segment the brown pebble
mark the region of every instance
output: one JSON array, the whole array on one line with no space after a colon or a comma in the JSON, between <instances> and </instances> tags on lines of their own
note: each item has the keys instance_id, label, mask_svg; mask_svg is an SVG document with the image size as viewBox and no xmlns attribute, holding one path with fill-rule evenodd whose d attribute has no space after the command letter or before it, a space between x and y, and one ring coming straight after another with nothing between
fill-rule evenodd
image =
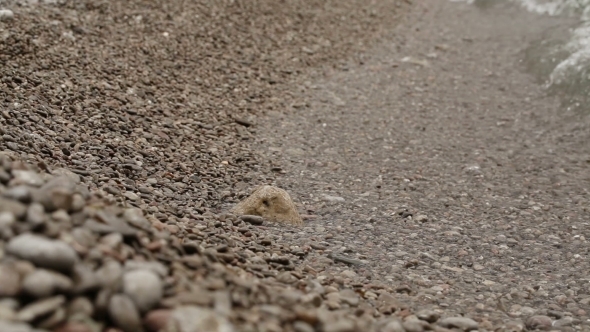
<instances>
[{"instance_id":1,"label":"brown pebble","mask_svg":"<svg viewBox=\"0 0 590 332\"><path fill-rule=\"evenodd\" d=\"M93 332L93 330L88 326L82 323L78 322L68 322L54 329L53 332Z\"/></svg>"},{"instance_id":2,"label":"brown pebble","mask_svg":"<svg viewBox=\"0 0 590 332\"><path fill-rule=\"evenodd\" d=\"M149 332L158 332L162 330L166 325L172 314L172 310L164 309L157 309L147 313L144 319L144 324Z\"/></svg>"},{"instance_id":3,"label":"brown pebble","mask_svg":"<svg viewBox=\"0 0 590 332\"><path fill-rule=\"evenodd\" d=\"M180 230L180 228L176 225L172 225L168 224L167 226L166 224L166 228L171 234L175 234L179 232Z\"/></svg>"}]
</instances>

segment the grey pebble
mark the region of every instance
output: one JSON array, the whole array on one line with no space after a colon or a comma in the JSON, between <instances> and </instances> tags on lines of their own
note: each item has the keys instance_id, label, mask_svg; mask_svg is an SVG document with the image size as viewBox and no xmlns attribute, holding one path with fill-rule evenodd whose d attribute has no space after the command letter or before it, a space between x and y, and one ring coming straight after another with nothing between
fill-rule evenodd
<instances>
[{"instance_id":1,"label":"grey pebble","mask_svg":"<svg viewBox=\"0 0 590 332\"><path fill-rule=\"evenodd\" d=\"M28 274L24 279L22 283L22 288L24 292L33 297L38 298L42 298L51 296L59 292L67 292L71 290L73 285L72 281L64 275L51 271L43 269L38 269L33 272Z\"/></svg>"},{"instance_id":2,"label":"grey pebble","mask_svg":"<svg viewBox=\"0 0 590 332\"><path fill-rule=\"evenodd\" d=\"M96 218L103 222L99 224L110 226L112 231L119 233L124 236L133 236L137 234L137 229L132 227L124 220L118 217L112 213L105 210L101 210L96 213Z\"/></svg>"},{"instance_id":3,"label":"grey pebble","mask_svg":"<svg viewBox=\"0 0 590 332\"><path fill-rule=\"evenodd\" d=\"M305 322L301 321L296 321L293 325L295 332L314 332L315 330L312 326Z\"/></svg>"},{"instance_id":4,"label":"grey pebble","mask_svg":"<svg viewBox=\"0 0 590 332\"><path fill-rule=\"evenodd\" d=\"M339 292L340 301L349 305L355 307L359 304L359 297L357 293L350 289L344 289Z\"/></svg>"},{"instance_id":5,"label":"grey pebble","mask_svg":"<svg viewBox=\"0 0 590 332\"><path fill-rule=\"evenodd\" d=\"M81 227L75 227L71 232L71 234L75 241L79 244L81 244L87 247L93 247L96 243L96 236L89 230L85 228Z\"/></svg>"},{"instance_id":6,"label":"grey pebble","mask_svg":"<svg viewBox=\"0 0 590 332\"><path fill-rule=\"evenodd\" d=\"M527 329L536 330L534 329L543 330L547 330L551 329L553 321L550 317L543 315L535 315L530 317L526 320L525 325Z\"/></svg>"},{"instance_id":7,"label":"grey pebble","mask_svg":"<svg viewBox=\"0 0 590 332\"><path fill-rule=\"evenodd\" d=\"M15 310L7 306L4 306L0 304L0 321L14 321L16 317L16 313Z\"/></svg>"},{"instance_id":8,"label":"grey pebble","mask_svg":"<svg viewBox=\"0 0 590 332\"><path fill-rule=\"evenodd\" d=\"M575 319L570 316L566 316L566 317L561 318L553 322L553 327L557 328L568 327L566 326L571 326L574 324L575 320Z\"/></svg>"},{"instance_id":9,"label":"grey pebble","mask_svg":"<svg viewBox=\"0 0 590 332\"><path fill-rule=\"evenodd\" d=\"M161 263L156 261L151 262L149 261L145 261L129 260L125 262L124 269L125 271L142 270L149 270L154 272L162 278L165 278L168 274L168 269L165 265Z\"/></svg>"},{"instance_id":10,"label":"grey pebble","mask_svg":"<svg viewBox=\"0 0 590 332\"><path fill-rule=\"evenodd\" d=\"M25 205L18 201L10 199L0 197L0 212L8 212L13 214L17 219L21 219L25 217L27 208Z\"/></svg>"},{"instance_id":11,"label":"grey pebble","mask_svg":"<svg viewBox=\"0 0 590 332\"><path fill-rule=\"evenodd\" d=\"M128 191L127 191L122 195L129 199L133 201L135 201L139 199L140 197L136 194L132 192Z\"/></svg>"},{"instance_id":12,"label":"grey pebble","mask_svg":"<svg viewBox=\"0 0 590 332\"><path fill-rule=\"evenodd\" d=\"M419 319L427 322L432 323L437 322L440 317L440 315L434 311L430 310L422 310L418 312L417 311L416 315Z\"/></svg>"},{"instance_id":13,"label":"grey pebble","mask_svg":"<svg viewBox=\"0 0 590 332\"><path fill-rule=\"evenodd\" d=\"M33 187L38 187L42 186L45 182L43 178L37 173L33 171L21 170L13 170L12 172L13 178L10 183L11 186L23 185L27 185Z\"/></svg>"},{"instance_id":14,"label":"grey pebble","mask_svg":"<svg viewBox=\"0 0 590 332\"><path fill-rule=\"evenodd\" d=\"M141 229L145 230L150 229L151 225L151 224L145 217L140 209L133 208L125 209L125 210L123 214L123 218L130 224Z\"/></svg>"},{"instance_id":15,"label":"grey pebble","mask_svg":"<svg viewBox=\"0 0 590 332\"><path fill-rule=\"evenodd\" d=\"M326 332L352 332L356 331L354 322L348 319L342 319L338 320L333 320L325 322L323 327L323 331Z\"/></svg>"},{"instance_id":16,"label":"grey pebble","mask_svg":"<svg viewBox=\"0 0 590 332\"><path fill-rule=\"evenodd\" d=\"M0 331L19 332L33 332L33 328L29 325L24 323L20 323L14 322L4 321L0 320Z\"/></svg>"},{"instance_id":17,"label":"grey pebble","mask_svg":"<svg viewBox=\"0 0 590 332\"><path fill-rule=\"evenodd\" d=\"M163 295L163 285L159 276L154 272L150 270L134 270L125 273L123 276L123 292L134 302L136 307L141 313L145 313L159 303Z\"/></svg>"},{"instance_id":18,"label":"grey pebble","mask_svg":"<svg viewBox=\"0 0 590 332\"><path fill-rule=\"evenodd\" d=\"M30 322L34 320L39 317L47 315L55 311L66 302L66 298L62 295L57 296L37 301L30 304L21 309L17 314L17 320L25 322Z\"/></svg>"},{"instance_id":19,"label":"grey pebble","mask_svg":"<svg viewBox=\"0 0 590 332\"><path fill-rule=\"evenodd\" d=\"M71 211L76 212L81 211L85 206L86 201L84 197L80 194L77 194L77 193L72 196L72 202Z\"/></svg>"},{"instance_id":20,"label":"grey pebble","mask_svg":"<svg viewBox=\"0 0 590 332\"><path fill-rule=\"evenodd\" d=\"M471 318L463 317L447 317L439 321L440 325L446 328L458 328L464 331L478 330L478 323Z\"/></svg>"},{"instance_id":21,"label":"grey pebble","mask_svg":"<svg viewBox=\"0 0 590 332\"><path fill-rule=\"evenodd\" d=\"M73 196L75 192L76 185L66 175L53 178L36 191L34 191L32 197L34 201L40 203L45 207L46 211L51 212L58 209L62 209L68 211L72 208L73 202Z\"/></svg>"},{"instance_id":22,"label":"grey pebble","mask_svg":"<svg viewBox=\"0 0 590 332\"><path fill-rule=\"evenodd\" d=\"M386 325L379 331L386 332L405 332L405 330L401 322L397 319L391 319L391 320L386 323Z\"/></svg>"},{"instance_id":23,"label":"grey pebble","mask_svg":"<svg viewBox=\"0 0 590 332\"><path fill-rule=\"evenodd\" d=\"M63 168L57 168L52 171L51 174L57 177L64 176L68 178L72 183L77 184L81 182L81 177L77 174L67 169Z\"/></svg>"},{"instance_id":24,"label":"grey pebble","mask_svg":"<svg viewBox=\"0 0 590 332\"><path fill-rule=\"evenodd\" d=\"M20 291L21 284L19 272L11 266L7 265L0 265L0 298L7 297L16 296Z\"/></svg>"},{"instance_id":25,"label":"grey pebble","mask_svg":"<svg viewBox=\"0 0 590 332\"><path fill-rule=\"evenodd\" d=\"M104 188L105 192L106 192L113 195L119 195L121 194L120 190L112 186L107 186L105 187Z\"/></svg>"},{"instance_id":26,"label":"grey pebble","mask_svg":"<svg viewBox=\"0 0 590 332\"><path fill-rule=\"evenodd\" d=\"M15 217L12 213L8 212L0 212L0 237L6 239L11 238L14 234L12 228L16 221Z\"/></svg>"},{"instance_id":27,"label":"grey pebble","mask_svg":"<svg viewBox=\"0 0 590 332\"><path fill-rule=\"evenodd\" d=\"M254 225L262 225L264 221L263 217L259 216L251 215L244 215L240 216L240 219L247 223Z\"/></svg>"},{"instance_id":28,"label":"grey pebble","mask_svg":"<svg viewBox=\"0 0 590 332\"><path fill-rule=\"evenodd\" d=\"M0 321L14 321L16 317L16 311L8 307L0 305Z\"/></svg>"},{"instance_id":29,"label":"grey pebble","mask_svg":"<svg viewBox=\"0 0 590 332\"><path fill-rule=\"evenodd\" d=\"M345 199L343 197L327 195L328 194L324 194L323 196L324 200L329 202L336 203L341 203L345 202Z\"/></svg>"},{"instance_id":30,"label":"grey pebble","mask_svg":"<svg viewBox=\"0 0 590 332\"><path fill-rule=\"evenodd\" d=\"M143 329L140 315L132 300L127 296L123 294L115 294L110 299L108 309L109 316L117 327L118 327L125 332L139 332L144 331Z\"/></svg>"},{"instance_id":31,"label":"grey pebble","mask_svg":"<svg viewBox=\"0 0 590 332\"><path fill-rule=\"evenodd\" d=\"M86 297L81 297L75 298L69 302L67 310L68 316L81 315L88 317L91 317L94 313L94 306L92 302Z\"/></svg>"},{"instance_id":32,"label":"grey pebble","mask_svg":"<svg viewBox=\"0 0 590 332\"><path fill-rule=\"evenodd\" d=\"M420 332L424 331L424 326L421 324L425 322L415 319L413 320L408 320L403 322L402 325L403 327L406 332Z\"/></svg>"},{"instance_id":33,"label":"grey pebble","mask_svg":"<svg viewBox=\"0 0 590 332\"><path fill-rule=\"evenodd\" d=\"M224 317L216 314L213 310L192 306L183 306L175 309L170 320L168 322L165 331L188 332L198 332L202 331L213 332L233 332L235 327Z\"/></svg>"},{"instance_id":34,"label":"grey pebble","mask_svg":"<svg viewBox=\"0 0 590 332\"><path fill-rule=\"evenodd\" d=\"M17 257L30 261L37 266L62 272L70 272L73 267L79 258L74 249L64 242L59 240L48 239L44 237L28 233L24 233L10 240L6 247L6 252Z\"/></svg>"},{"instance_id":35,"label":"grey pebble","mask_svg":"<svg viewBox=\"0 0 590 332\"><path fill-rule=\"evenodd\" d=\"M123 269L122 265L118 262L113 260L107 260L96 272L97 279L102 287L111 287L119 282L123 274Z\"/></svg>"},{"instance_id":36,"label":"grey pebble","mask_svg":"<svg viewBox=\"0 0 590 332\"><path fill-rule=\"evenodd\" d=\"M33 228L34 229L44 224L46 220L45 210L43 206L44 205L42 205L38 203L33 203L28 206L26 220Z\"/></svg>"},{"instance_id":37,"label":"grey pebble","mask_svg":"<svg viewBox=\"0 0 590 332\"><path fill-rule=\"evenodd\" d=\"M79 294L94 290L100 287L100 283L98 277L91 267L84 264L76 264L73 269L71 276L74 282L73 289L74 293Z\"/></svg>"},{"instance_id":38,"label":"grey pebble","mask_svg":"<svg viewBox=\"0 0 590 332\"><path fill-rule=\"evenodd\" d=\"M3 195L8 198L19 201L23 203L28 203L31 199L31 188L25 185L16 185L18 186L11 187L4 192Z\"/></svg>"}]
</instances>

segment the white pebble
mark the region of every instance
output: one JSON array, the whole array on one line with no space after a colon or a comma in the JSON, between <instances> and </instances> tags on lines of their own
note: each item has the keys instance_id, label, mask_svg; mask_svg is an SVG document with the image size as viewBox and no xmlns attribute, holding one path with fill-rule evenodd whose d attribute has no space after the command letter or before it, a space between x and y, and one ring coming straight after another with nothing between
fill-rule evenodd
<instances>
[{"instance_id":1,"label":"white pebble","mask_svg":"<svg viewBox=\"0 0 590 332\"><path fill-rule=\"evenodd\" d=\"M8 21L13 19L14 17L14 12L8 9L0 9L0 21Z\"/></svg>"}]
</instances>

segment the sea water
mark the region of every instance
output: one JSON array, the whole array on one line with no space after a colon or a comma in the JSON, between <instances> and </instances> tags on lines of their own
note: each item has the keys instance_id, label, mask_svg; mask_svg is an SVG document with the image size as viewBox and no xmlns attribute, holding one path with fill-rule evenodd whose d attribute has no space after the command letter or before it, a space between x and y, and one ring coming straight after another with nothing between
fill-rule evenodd
<instances>
[{"instance_id":1,"label":"sea water","mask_svg":"<svg viewBox=\"0 0 590 332\"><path fill-rule=\"evenodd\" d=\"M524 54L524 61L528 70L539 78L549 92L560 96L564 107L565 111L579 111L590 114L590 0L503 0L517 4L522 9L538 15L572 17L576 19L574 26L565 26L565 33L553 33L549 31L544 33L544 37L531 43ZM482 7L503 1L497 0L450 0L460 2L465 2Z\"/></svg>"}]
</instances>

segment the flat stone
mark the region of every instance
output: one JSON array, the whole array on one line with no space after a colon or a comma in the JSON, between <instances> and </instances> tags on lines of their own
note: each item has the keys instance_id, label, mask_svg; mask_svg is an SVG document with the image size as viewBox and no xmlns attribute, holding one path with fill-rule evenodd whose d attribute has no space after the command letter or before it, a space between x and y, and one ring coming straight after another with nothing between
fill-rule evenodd
<instances>
[{"instance_id":1,"label":"flat stone","mask_svg":"<svg viewBox=\"0 0 590 332\"><path fill-rule=\"evenodd\" d=\"M0 265L0 298L7 297L12 297L17 295L20 291L20 286L21 282L19 273L12 266L6 265Z\"/></svg>"},{"instance_id":2,"label":"flat stone","mask_svg":"<svg viewBox=\"0 0 590 332\"><path fill-rule=\"evenodd\" d=\"M62 272L70 272L73 267L79 259L77 253L66 243L60 240L49 239L41 236L28 233L24 233L10 240L6 247L6 252L19 258L30 261L37 266Z\"/></svg>"},{"instance_id":3,"label":"flat stone","mask_svg":"<svg viewBox=\"0 0 590 332\"><path fill-rule=\"evenodd\" d=\"M122 195L129 199L133 201L135 201L139 199L140 197L136 194L132 192L127 191Z\"/></svg>"},{"instance_id":4,"label":"flat stone","mask_svg":"<svg viewBox=\"0 0 590 332\"><path fill-rule=\"evenodd\" d=\"M242 215L244 216L240 216L240 219L247 223L254 225L262 225L264 222L264 218L260 216L252 215Z\"/></svg>"},{"instance_id":5,"label":"flat stone","mask_svg":"<svg viewBox=\"0 0 590 332\"><path fill-rule=\"evenodd\" d=\"M525 321L525 325L528 329L533 330L537 329L538 330L549 330L552 328L553 322L551 318L547 316L543 315L535 315L530 317Z\"/></svg>"},{"instance_id":6,"label":"flat stone","mask_svg":"<svg viewBox=\"0 0 590 332\"><path fill-rule=\"evenodd\" d=\"M17 314L17 320L24 322L30 322L34 320L39 317L47 315L58 309L60 307L65 304L66 300L65 296L61 295L37 301L30 304L21 309Z\"/></svg>"},{"instance_id":7,"label":"flat stone","mask_svg":"<svg viewBox=\"0 0 590 332\"><path fill-rule=\"evenodd\" d=\"M126 221L118 217L112 213L108 211L104 210L99 210L96 214L96 218L98 219L107 225L111 227L114 232L120 233L125 236L134 236L137 234L137 230L129 225Z\"/></svg>"},{"instance_id":8,"label":"flat stone","mask_svg":"<svg viewBox=\"0 0 590 332\"><path fill-rule=\"evenodd\" d=\"M446 328L458 328L464 331L478 330L478 323L471 318L463 317L447 317L439 321L439 325L440 325Z\"/></svg>"},{"instance_id":9,"label":"flat stone","mask_svg":"<svg viewBox=\"0 0 590 332\"><path fill-rule=\"evenodd\" d=\"M13 332L33 332L33 328L28 324L22 323L13 322L5 321L0 320L0 331Z\"/></svg>"},{"instance_id":10,"label":"flat stone","mask_svg":"<svg viewBox=\"0 0 590 332\"><path fill-rule=\"evenodd\" d=\"M323 197L324 200L330 202L337 203L341 203L345 202L345 199L343 197L327 195L328 194L324 194Z\"/></svg>"},{"instance_id":11,"label":"flat stone","mask_svg":"<svg viewBox=\"0 0 590 332\"><path fill-rule=\"evenodd\" d=\"M143 214L142 210L134 208L129 208L124 210L123 217L129 224L139 228L142 229L146 230L150 229L151 225L151 223L147 220Z\"/></svg>"},{"instance_id":12,"label":"flat stone","mask_svg":"<svg viewBox=\"0 0 590 332\"><path fill-rule=\"evenodd\" d=\"M50 297L58 292L67 292L71 290L73 285L72 281L64 275L48 270L42 269L38 269L33 272L28 274L24 279L22 283L22 288L24 292L33 297L38 298Z\"/></svg>"}]
</instances>

